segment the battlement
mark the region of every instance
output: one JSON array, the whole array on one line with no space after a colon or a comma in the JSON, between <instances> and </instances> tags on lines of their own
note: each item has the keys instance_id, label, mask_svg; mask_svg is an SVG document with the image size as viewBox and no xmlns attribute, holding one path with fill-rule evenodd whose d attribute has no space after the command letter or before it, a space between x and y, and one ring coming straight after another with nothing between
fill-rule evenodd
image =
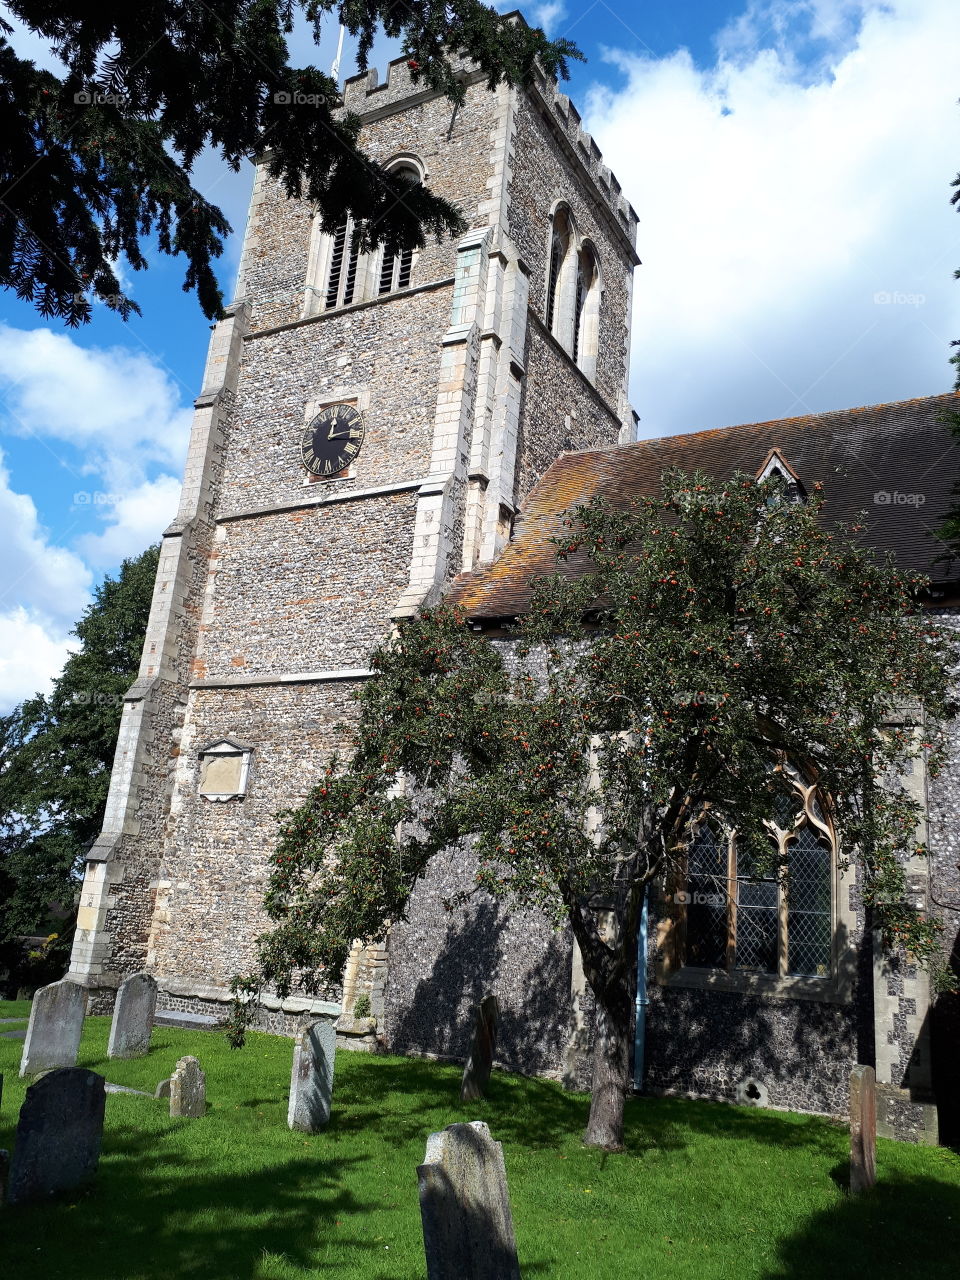
<instances>
[{"instance_id":1,"label":"battlement","mask_svg":"<svg viewBox=\"0 0 960 1280\"><path fill-rule=\"evenodd\" d=\"M561 92L556 81L538 71L530 90L560 134L570 145L574 157L590 176L613 215L633 243L639 218L629 201L623 196L621 185L604 161L602 154L593 137L582 128L580 114L567 95ZM415 81L406 59L398 58L388 63L386 80L381 83L376 68L346 79L343 90L343 109L363 116L402 104L409 99L413 103L435 95L424 83ZM466 82L473 83L484 79L483 73L467 62L461 61L458 72ZM522 16L511 15L522 22Z\"/></svg>"}]
</instances>

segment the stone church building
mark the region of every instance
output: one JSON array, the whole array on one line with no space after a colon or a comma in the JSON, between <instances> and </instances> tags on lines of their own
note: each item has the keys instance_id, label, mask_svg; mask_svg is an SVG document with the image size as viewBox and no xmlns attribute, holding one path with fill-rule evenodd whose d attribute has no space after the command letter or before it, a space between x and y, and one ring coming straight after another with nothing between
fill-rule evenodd
<instances>
[{"instance_id":1,"label":"stone church building","mask_svg":"<svg viewBox=\"0 0 960 1280\"><path fill-rule=\"evenodd\" d=\"M319 778L375 644L424 604L453 593L475 624L495 635L524 608L531 575L549 569L550 538L563 511L598 492L618 501L655 487L668 464L726 473L780 466L807 488L822 480L837 514L872 511L871 539L911 568L928 569L937 547L925 534L947 502L958 460L939 416L954 396L640 442L627 393L637 217L569 100L548 80L489 92L480 73L465 69L462 107L413 84L402 60L381 84L374 71L346 82L345 105L361 117L365 150L460 205L470 230L459 240L396 256L359 254L349 221L328 236L307 203L288 199L262 167L257 170L234 303L214 330L195 415L179 511L165 534L139 678L127 693L103 833L89 852L69 977L92 990L91 1010L106 1010L122 977L145 968L158 978L161 1008L218 1016L226 1011L231 976L250 967L256 935L268 925L261 906L279 810L299 802ZM838 1114L853 1063L876 1062L887 1131L936 1141L934 1016L927 976L873 954L852 872L838 872L830 832L809 797L795 846L803 849L816 908L801 922L771 890L750 915L743 886L735 940L725 914L700 911L696 877L728 857L715 847L692 857L690 904L653 903L637 1011L646 1046L635 1058L636 1087ZM502 1005L501 1056L506 1067L588 1084L590 1005L572 940L540 920L481 901L451 916L440 902L464 871L462 854L449 854L418 888L410 913L378 947L356 950L332 999L267 1000L266 1025L287 1031L311 1013L337 1017L343 1042L439 1056L463 1057L474 1003L492 989ZM956 777L931 786L919 775L910 782L927 796L934 861L910 869L917 899L957 902ZM943 569L930 603L950 616L957 591ZM376 1029L352 1016L359 992L370 994Z\"/></svg>"}]
</instances>

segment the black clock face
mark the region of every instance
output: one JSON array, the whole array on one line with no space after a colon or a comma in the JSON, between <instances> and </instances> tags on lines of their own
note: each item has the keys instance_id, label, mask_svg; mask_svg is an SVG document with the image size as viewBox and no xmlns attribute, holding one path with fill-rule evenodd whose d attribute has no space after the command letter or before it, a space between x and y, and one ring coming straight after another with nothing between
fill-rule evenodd
<instances>
[{"instance_id":1,"label":"black clock face","mask_svg":"<svg viewBox=\"0 0 960 1280\"><path fill-rule=\"evenodd\" d=\"M308 471L317 476L332 476L346 469L355 459L363 443L365 431L363 417L354 406L345 404L327 406L317 414L305 429L302 439L302 456L304 465Z\"/></svg>"}]
</instances>

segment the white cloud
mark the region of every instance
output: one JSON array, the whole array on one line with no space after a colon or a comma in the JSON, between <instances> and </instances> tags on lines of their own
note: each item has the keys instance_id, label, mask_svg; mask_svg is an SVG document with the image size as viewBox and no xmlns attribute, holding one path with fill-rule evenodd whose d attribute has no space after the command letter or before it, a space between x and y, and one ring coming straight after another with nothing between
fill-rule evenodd
<instances>
[{"instance_id":1,"label":"white cloud","mask_svg":"<svg viewBox=\"0 0 960 1280\"><path fill-rule=\"evenodd\" d=\"M563 0L548 0L545 3L534 5L531 11L531 25L535 27L541 27L548 37L552 35L558 22L566 16L567 11Z\"/></svg>"},{"instance_id":2,"label":"white cloud","mask_svg":"<svg viewBox=\"0 0 960 1280\"><path fill-rule=\"evenodd\" d=\"M610 54L628 80L624 90L594 89L586 120L640 216L632 388L643 434L656 434L941 392L950 386L949 341L960 334L953 269L960 265L960 218L949 208L949 185L958 165L955 50L960 42L960 9L953 0L893 0L888 4L819 0L800 6L755 4L723 36L715 66L699 69L684 50L659 60ZM811 77L810 40L823 42Z\"/></svg>"},{"instance_id":3,"label":"white cloud","mask_svg":"<svg viewBox=\"0 0 960 1280\"><path fill-rule=\"evenodd\" d=\"M25 605L33 615L48 620L54 628L71 626L88 601L92 575L77 555L68 549L51 544L48 531L41 527L33 500L27 495L14 492L10 487L10 478L0 456L0 525L4 530L3 554L0 558L0 611L5 612Z\"/></svg>"},{"instance_id":4,"label":"white cloud","mask_svg":"<svg viewBox=\"0 0 960 1280\"><path fill-rule=\"evenodd\" d=\"M6 612L0 611L0 714L8 712L21 702L39 692L48 693L52 681L59 673L67 657L78 642L64 634L51 634L47 625L36 619L23 607Z\"/></svg>"},{"instance_id":5,"label":"white cloud","mask_svg":"<svg viewBox=\"0 0 960 1280\"><path fill-rule=\"evenodd\" d=\"M117 565L125 558L138 555L150 544L158 541L176 513L181 489L181 481L170 475L162 475L124 494L84 494L110 520L103 533L82 535L75 543L87 562L97 568L107 568Z\"/></svg>"},{"instance_id":6,"label":"white cloud","mask_svg":"<svg viewBox=\"0 0 960 1280\"><path fill-rule=\"evenodd\" d=\"M0 453L0 528L4 529L3 555L0 559L0 714L48 685L61 668L72 643L68 633L90 600L91 572L78 556L66 548L51 545L49 532L40 525L32 498L13 491Z\"/></svg>"},{"instance_id":7,"label":"white cloud","mask_svg":"<svg viewBox=\"0 0 960 1280\"><path fill-rule=\"evenodd\" d=\"M84 348L66 335L43 329L21 330L0 324L0 387L5 391L6 429L15 434L40 437L74 447L84 453L83 471L102 476L111 491L130 490L143 483L152 463L179 471L184 460L192 413L180 403L180 393L171 376L150 356L123 348Z\"/></svg>"},{"instance_id":8,"label":"white cloud","mask_svg":"<svg viewBox=\"0 0 960 1280\"><path fill-rule=\"evenodd\" d=\"M0 711L43 687L59 672L69 647L69 632L88 603L96 571L115 571L123 557L136 555L159 538L176 511L191 415L181 404L178 389L164 369L146 355L118 348L83 348L68 335L43 330L20 330L0 324L0 421L8 432L32 439L75 473L73 504L64 503L65 527L52 533L41 527L32 497L13 491L0 454L0 528L5 529L4 553L0 561ZM99 519L100 529L89 530L90 511ZM76 536L78 520L86 531Z\"/></svg>"}]
</instances>

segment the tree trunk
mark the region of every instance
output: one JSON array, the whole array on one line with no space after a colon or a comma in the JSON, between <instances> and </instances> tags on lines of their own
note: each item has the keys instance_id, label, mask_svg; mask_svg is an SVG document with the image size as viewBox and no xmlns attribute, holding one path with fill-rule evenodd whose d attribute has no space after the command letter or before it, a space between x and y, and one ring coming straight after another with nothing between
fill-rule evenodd
<instances>
[{"instance_id":1,"label":"tree trunk","mask_svg":"<svg viewBox=\"0 0 960 1280\"><path fill-rule=\"evenodd\" d=\"M623 989L605 993L605 999L598 998L596 1009L596 1026L593 1062L592 1096L588 1124L584 1137L585 1144L611 1150L621 1150L623 1145L625 1095L629 1084L631 1006L629 997Z\"/></svg>"}]
</instances>

